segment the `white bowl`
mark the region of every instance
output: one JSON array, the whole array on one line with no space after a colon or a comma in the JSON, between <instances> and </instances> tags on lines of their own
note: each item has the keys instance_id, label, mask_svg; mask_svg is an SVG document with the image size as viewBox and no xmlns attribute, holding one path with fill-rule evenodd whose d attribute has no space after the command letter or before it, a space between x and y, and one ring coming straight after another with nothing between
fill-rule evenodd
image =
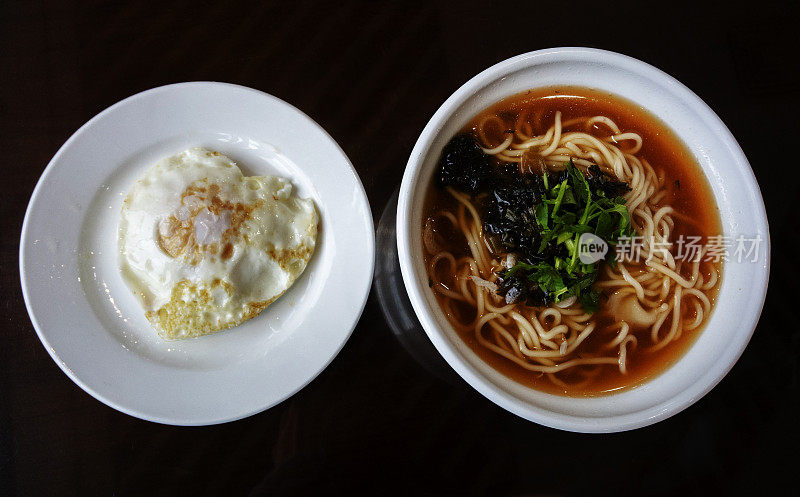
<instances>
[{"instance_id":1,"label":"white bowl","mask_svg":"<svg viewBox=\"0 0 800 497\"><path fill-rule=\"evenodd\" d=\"M277 404L311 381L337 354L353 330L364 307L371 284L374 255L374 233L370 208L359 178L343 151L321 127L294 107L270 95L244 87L222 83L198 82L165 86L134 95L106 109L80 128L54 156L35 188L24 221L20 246L21 283L29 315L44 346L63 371L84 390L115 409L147 420L180 425L204 425L242 418ZM287 292L259 316L229 330L194 339L162 341L144 317L143 310L121 278L117 257L117 230L122 201L138 177L157 160L193 146L204 146L234 158L246 174L277 174L291 178L300 196L314 199L321 221L316 250L303 274Z\"/></svg>"},{"instance_id":2,"label":"white bowl","mask_svg":"<svg viewBox=\"0 0 800 497\"><path fill-rule=\"evenodd\" d=\"M440 107L424 129L411 154L400 189L397 222L398 253L403 277L413 307L429 337L442 356L470 385L496 404L526 419L554 428L582 432L617 432L649 425L679 412L699 399L718 383L741 355L755 328L765 299L769 269L769 232L763 201L748 160L726 126L700 98L671 76L638 60L612 52L585 48L555 48L522 54L490 67L464 84ZM690 149L708 179L718 206L725 236L762 237L757 263L727 261L716 307L704 330L688 352L667 371L638 387L610 395L590 398L572 398L539 392L512 381L484 362L461 340L442 313L429 286L422 255L421 228L423 199L443 146L479 111L508 96L530 89L555 85L574 85L608 91L634 101L664 121Z\"/></svg>"}]
</instances>

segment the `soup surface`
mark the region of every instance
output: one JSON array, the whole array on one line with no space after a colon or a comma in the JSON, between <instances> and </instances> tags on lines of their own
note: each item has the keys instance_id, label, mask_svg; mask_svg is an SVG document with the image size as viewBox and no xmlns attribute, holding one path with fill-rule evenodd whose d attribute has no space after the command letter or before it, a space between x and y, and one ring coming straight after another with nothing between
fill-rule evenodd
<instances>
[{"instance_id":1,"label":"soup surface","mask_svg":"<svg viewBox=\"0 0 800 497\"><path fill-rule=\"evenodd\" d=\"M472 350L492 367L521 384L552 393L574 396L600 395L636 386L666 370L692 345L712 311L722 275L721 227L718 210L703 172L684 144L656 117L630 101L608 93L577 87L555 87L532 90L503 100L475 116L463 130L489 158L480 164L491 178L513 169L512 186L517 179L548 173L552 184L569 160L588 177L587 167L595 163L613 180L626 182L631 190L623 195L631 226L631 240L609 240L609 254L617 261L599 260L592 288L598 297L598 308L591 313L568 292L555 299L545 290L539 300L515 301L498 291L516 261L525 258L500 244L484 223L494 198L493 186L466 192L434 178L428 188L423 216L423 247L431 288L452 325Z\"/></svg>"}]
</instances>

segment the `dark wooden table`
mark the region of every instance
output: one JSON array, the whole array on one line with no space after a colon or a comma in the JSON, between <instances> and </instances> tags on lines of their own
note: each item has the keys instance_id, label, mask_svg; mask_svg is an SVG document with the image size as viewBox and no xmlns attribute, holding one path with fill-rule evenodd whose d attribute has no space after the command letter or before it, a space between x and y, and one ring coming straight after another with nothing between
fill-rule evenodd
<instances>
[{"instance_id":1,"label":"dark wooden table","mask_svg":"<svg viewBox=\"0 0 800 497\"><path fill-rule=\"evenodd\" d=\"M357 2L215 2L181 0L169 2L3 2L0 7L0 114L0 148L3 154L0 201L2 329L0 348L0 495L293 495L354 493L358 489L381 494L535 495L624 494L702 495L761 491L776 483L787 489L797 472L799 420L797 287L798 243L798 127L800 84L788 74L797 63L796 26L787 12L762 4L743 10L720 6L604 2ZM742 358L719 386L689 409L657 425L621 434L588 436L547 429L511 415L472 391L441 381L419 366L391 335L373 296L349 342L327 370L295 396L268 411L237 422L201 428L163 426L126 416L94 400L62 374L37 339L24 307L18 276L18 241L23 215L34 185L49 159L78 127L102 109L136 92L168 83L195 80L226 81L260 89L294 104L324 126L348 154L364 182L376 219L399 182L412 145L432 113L459 85L487 66L518 53L565 44L612 49L649 62L678 78L703 98L728 125L748 155L762 189L772 227L773 271L762 320Z\"/></svg>"}]
</instances>

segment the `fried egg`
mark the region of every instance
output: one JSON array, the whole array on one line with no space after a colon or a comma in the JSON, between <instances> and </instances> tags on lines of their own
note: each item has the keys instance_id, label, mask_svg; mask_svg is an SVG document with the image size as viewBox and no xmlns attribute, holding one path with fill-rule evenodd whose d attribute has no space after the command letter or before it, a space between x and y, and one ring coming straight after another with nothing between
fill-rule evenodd
<instances>
[{"instance_id":1,"label":"fried egg","mask_svg":"<svg viewBox=\"0 0 800 497\"><path fill-rule=\"evenodd\" d=\"M200 336L238 325L258 315L286 291L303 272L315 249L318 218L313 201L296 196L290 179L274 176L244 176L238 166L228 157L203 148L192 148L162 160L145 172L124 200L119 227L119 245L120 267L123 278L144 309L145 316L163 339L174 339Z\"/></svg>"}]
</instances>

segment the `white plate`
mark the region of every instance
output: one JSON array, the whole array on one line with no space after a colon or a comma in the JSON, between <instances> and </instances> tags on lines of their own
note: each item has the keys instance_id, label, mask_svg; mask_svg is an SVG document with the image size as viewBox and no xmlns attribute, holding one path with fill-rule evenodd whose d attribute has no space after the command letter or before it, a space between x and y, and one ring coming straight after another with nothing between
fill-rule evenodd
<instances>
[{"instance_id":1,"label":"white plate","mask_svg":"<svg viewBox=\"0 0 800 497\"><path fill-rule=\"evenodd\" d=\"M147 420L178 425L203 425L235 420L265 410L292 395L318 375L340 350L361 316L371 284L374 256L374 233L370 208L361 182L343 151L321 127L295 108L274 97L252 89L223 83L197 82L165 86L134 95L106 109L78 130L54 156L35 188L24 220L20 248L21 283L29 314L42 343L62 370L85 391L115 409ZM179 341L162 341L145 320L142 309L120 277L117 261L117 229L122 200L138 176L159 159L196 145L219 151L237 161L245 174L276 174L292 178L300 196L314 198L321 219L316 251L304 273L286 293L258 317L232 329L209 336Z\"/></svg>"}]
</instances>

